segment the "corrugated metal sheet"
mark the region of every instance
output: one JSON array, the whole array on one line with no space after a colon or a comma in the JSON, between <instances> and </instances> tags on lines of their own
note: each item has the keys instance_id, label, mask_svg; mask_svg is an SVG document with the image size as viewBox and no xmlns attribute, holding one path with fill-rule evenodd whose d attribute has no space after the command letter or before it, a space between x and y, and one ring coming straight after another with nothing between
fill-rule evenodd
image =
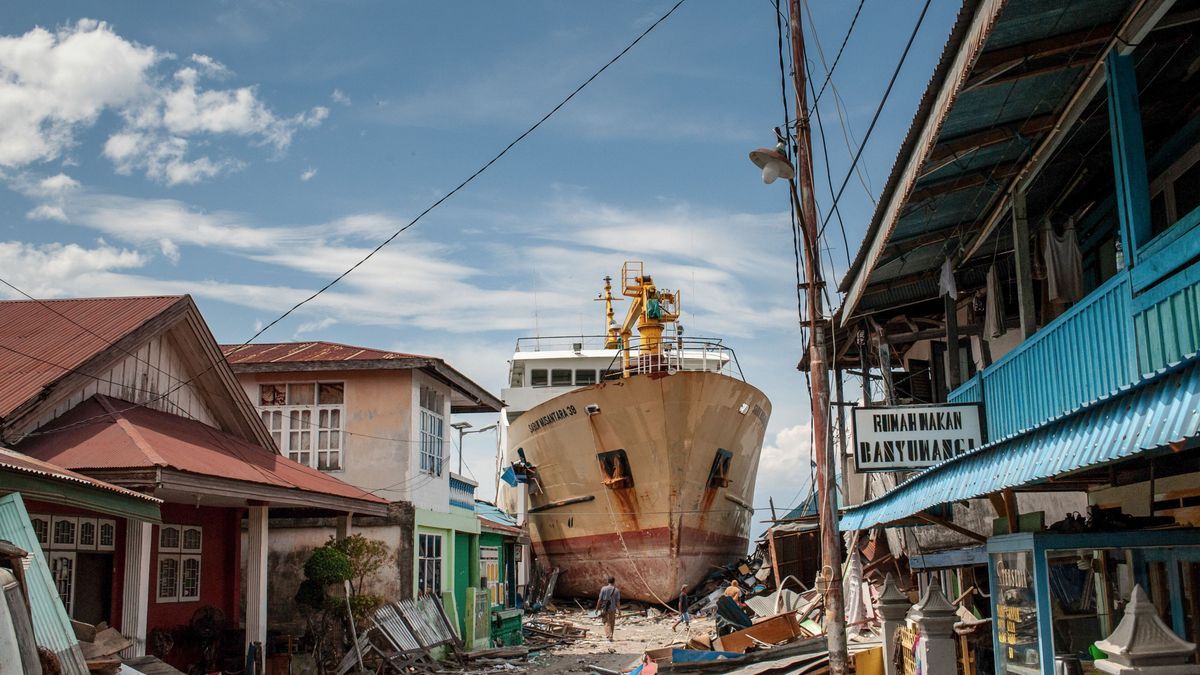
<instances>
[{"instance_id":1,"label":"corrugated metal sheet","mask_svg":"<svg viewBox=\"0 0 1200 675\"><path fill-rule=\"evenodd\" d=\"M68 616L60 600L47 563L30 525L29 517L20 495L12 494L0 498L0 537L29 552L26 562L26 573L34 632L38 643L54 652L59 658L63 672L69 675L88 675L88 670Z\"/></svg>"},{"instance_id":2,"label":"corrugated metal sheet","mask_svg":"<svg viewBox=\"0 0 1200 675\"><path fill-rule=\"evenodd\" d=\"M1134 328L1138 349L1138 372L1149 372L1180 359L1184 355L1200 350L1200 284L1191 279L1186 279L1187 272L1183 272L1166 297L1134 314ZM1194 277L1200 277L1200 271L1192 270ZM1183 281L1191 281L1191 283L1178 283Z\"/></svg>"},{"instance_id":3,"label":"corrugated metal sheet","mask_svg":"<svg viewBox=\"0 0 1200 675\"><path fill-rule=\"evenodd\" d=\"M393 604L388 604L379 608L375 613L374 620L394 649L402 653L415 652L422 648L402 618Z\"/></svg>"},{"instance_id":4,"label":"corrugated metal sheet","mask_svg":"<svg viewBox=\"0 0 1200 675\"><path fill-rule=\"evenodd\" d=\"M415 599L407 599L394 603L410 627L421 646L427 649L457 641L458 637L447 621L438 603L437 598L431 595L426 595Z\"/></svg>"},{"instance_id":5,"label":"corrugated metal sheet","mask_svg":"<svg viewBox=\"0 0 1200 675\"><path fill-rule=\"evenodd\" d=\"M221 348L231 365L258 363L303 363L322 362L387 360L417 358L433 358L420 355L395 352L322 341L311 342L269 343L245 345L222 345Z\"/></svg>"},{"instance_id":6,"label":"corrugated metal sheet","mask_svg":"<svg viewBox=\"0 0 1200 675\"><path fill-rule=\"evenodd\" d=\"M1152 375L1135 385L1091 404L1064 419L1008 441L988 445L918 474L882 497L847 510L840 519L843 530L865 529L905 518L937 505L986 495L1000 490L1044 482L1049 478L1125 459L1200 435L1200 359L1195 354L1186 361Z\"/></svg>"},{"instance_id":7,"label":"corrugated metal sheet","mask_svg":"<svg viewBox=\"0 0 1200 675\"><path fill-rule=\"evenodd\" d=\"M17 452L4 448L0 448L0 469L2 469L81 484L91 488L112 492L128 497L160 505L162 501L152 496L130 490L74 472Z\"/></svg>"},{"instance_id":8,"label":"corrugated metal sheet","mask_svg":"<svg viewBox=\"0 0 1200 675\"><path fill-rule=\"evenodd\" d=\"M76 368L126 335L169 308L185 300L187 296L155 296L150 297L106 298L30 301L0 301L0 344L12 349L0 349L0 417L6 416L19 406L68 373L67 369ZM71 321L89 328L84 330Z\"/></svg>"},{"instance_id":9,"label":"corrugated metal sheet","mask_svg":"<svg viewBox=\"0 0 1200 675\"><path fill-rule=\"evenodd\" d=\"M1136 380L1135 355L1132 327L1128 318L1131 301L1129 277L1120 273L978 375L978 383L968 381L948 398L953 402L980 401L984 402L989 442L1004 440L1033 429L1130 384ZM979 392L965 391L978 385Z\"/></svg>"},{"instance_id":10,"label":"corrugated metal sheet","mask_svg":"<svg viewBox=\"0 0 1200 675\"><path fill-rule=\"evenodd\" d=\"M331 495L382 505L389 502L317 470L301 465L272 451L196 421L144 407L132 408L123 402L97 395L58 418L52 426L62 426L63 430L52 434L28 437L16 449L41 460L76 471L112 469L165 467L196 474ZM71 426L84 420L92 421Z\"/></svg>"}]
</instances>

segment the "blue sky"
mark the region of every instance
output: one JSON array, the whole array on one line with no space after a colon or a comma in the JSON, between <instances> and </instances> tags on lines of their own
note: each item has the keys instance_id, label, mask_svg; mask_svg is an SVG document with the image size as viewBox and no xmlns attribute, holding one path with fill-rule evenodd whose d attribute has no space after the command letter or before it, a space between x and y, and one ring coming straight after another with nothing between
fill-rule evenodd
<instances>
[{"instance_id":1,"label":"blue sky","mask_svg":"<svg viewBox=\"0 0 1200 675\"><path fill-rule=\"evenodd\" d=\"M670 7L673 2L360 2L308 4L263 0L207 3L7 3L0 13L0 276L39 297L193 293L219 341L238 342L339 272L490 158ZM616 274L625 259L643 259L661 286L683 290L686 329L690 335L720 335L737 350L745 373L774 403L755 505L793 503L808 481L808 404L802 377L793 369L800 356L785 186L761 184L747 151L773 142L772 130L782 119L774 8L770 0L691 0L498 164L328 293L272 329L261 341L320 339L439 355L498 393L517 336L600 332L601 306L592 301L605 274ZM861 138L919 12L920 4L868 0L834 78L852 138ZM882 185L948 33L957 5L935 1L863 158L863 179L874 193ZM830 63L858 3L812 2L810 69L822 77L817 41ZM835 186L851 159L831 91L820 100ZM853 252L874 207L856 178L840 204ZM466 458L486 497L492 493L490 436L468 436ZM846 255L839 233L830 239L831 278L840 278ZM830 201L820 152L815 178L822 211Z\"/></svg>"}]
</instances>

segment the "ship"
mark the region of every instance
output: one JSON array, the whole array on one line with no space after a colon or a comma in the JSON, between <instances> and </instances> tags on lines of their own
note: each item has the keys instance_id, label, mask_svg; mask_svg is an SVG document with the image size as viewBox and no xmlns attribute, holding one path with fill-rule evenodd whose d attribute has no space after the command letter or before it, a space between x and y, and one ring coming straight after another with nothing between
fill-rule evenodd
<instances>
[{"instance_id":1,"label":"ship","mask_svg":"<svg viewBox=\"0 0 1200 675\"><path fill-rule=\"evenodd\" d=\"M744 380L735 352L718 338L687 338L679 322L681 293L658 288L640 261L623 264L615 296L612 277L604 277L605 330L597 335L520 338L511 361L500 430L507 480L499 484L501 503L528 522L532 548L543 570L558 569L555 594L564 597L593 596L611 575L626 598L665 604L678 596L682 583L693 587L714 569L746 555L759 457L771 409L767 396ZM614 302L629 301L623 322L616 322Z\"/></svg>"}]
</instances>

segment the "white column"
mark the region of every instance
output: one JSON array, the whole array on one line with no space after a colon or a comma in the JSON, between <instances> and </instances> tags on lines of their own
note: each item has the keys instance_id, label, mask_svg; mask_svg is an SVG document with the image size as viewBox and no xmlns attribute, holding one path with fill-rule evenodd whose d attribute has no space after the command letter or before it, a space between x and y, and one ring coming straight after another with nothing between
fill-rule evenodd
<instances>
[{"instance_id":1,"label":"white column","mask_svg":"<svg viewBox=\"0 0 1200 675\"><path fill-rule=\"evenodd\" d=\"M336 539L340 540L348 538L352 533L352 513L347 513L336 518Z\"/></svg>"},{"instance_id":2,"label":"white column","mask_svg":"<svg viewBox=\"0 0 1200 675\"><path fill-rule=\"evenodd\" d=\"M884 669L885 675L898 675L898 670L892 657L896 649L896 632L904 623L905 616L912 606L907 596L899 590L890 572L886 577L882 592L875 605L876 611L882 618L881 633L882 631Z\"/></svg>"},{"instance_id":3,"label":"white column","mask_svg":"<svg viewBox=\"0 0 1200 675\"><path fill-rule=\"evenodd\" d=\"M253 641L265 644L267 625L267 597L268 517L268 506L249 506L248 513L247 566L245 595L246 601L246 613L245 622L247 649Z\"/></svg>"},{"instance_id":4,"label":"white column","mask_svg":"<svg viewBox=\"0 0 1200 675\"><path fill-rule=\"evenodd\" d=\"M150 523L130 518L126 520L126 526L122 608L121 625L123 634L134 644L121 652L124 657L144 656L146 652L147 624L147 614L149 599L150 561L153 527Z\"/></svg>"},{"instance_id":5,"label":"white column","mask_svg":"<svg viewBox=\"0 0 1200 675\"><path fill-rule=\"evenodd\" d=\"M919 604L913 606L907 616L909 620L916 623L922 638L916 656L924 665L923 673L955 673L957 667L956 642L953 627L958 620L955 608L943 594L939 576L933 575Z\"/></svg>"}]
</instances>

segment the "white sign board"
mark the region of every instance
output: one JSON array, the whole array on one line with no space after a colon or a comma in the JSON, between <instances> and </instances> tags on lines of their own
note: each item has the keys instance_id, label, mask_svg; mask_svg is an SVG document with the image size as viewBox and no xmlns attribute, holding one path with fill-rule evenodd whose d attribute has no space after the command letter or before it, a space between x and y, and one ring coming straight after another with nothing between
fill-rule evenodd
<instances>
[{"instance_id":1,"label":"white sign board","mask_svg":"<svg viewBox=\"0 0 1200 675\"><path fill-rule=\"evenodd\" d=\"M884 471L901 471L928 468L984 445L984 435L981 407L977 404L938 404L864 408L858 407L853 410L856 467L859 472Z\"/></svg>"}]
</instances>

